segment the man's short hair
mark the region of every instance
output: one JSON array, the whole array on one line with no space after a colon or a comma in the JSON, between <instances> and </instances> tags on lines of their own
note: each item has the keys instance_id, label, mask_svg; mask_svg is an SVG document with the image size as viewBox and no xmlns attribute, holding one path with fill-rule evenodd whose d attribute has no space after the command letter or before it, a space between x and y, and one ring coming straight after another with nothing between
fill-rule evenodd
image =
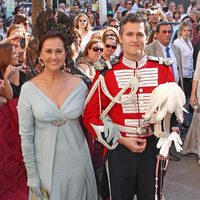
<instances>
[{"instance_id":1,"label":"man's short hair","mask_svg":"<svg viewBox=\"0 0 200 200\"><path fill-rule=\"evenodd\" d=\"M136 13L131 13L129 14L123 18L122 19L120 23L120 27L119 34L122 35L123 31L123 29L124 25L128 23L128 22L135 23L144 23L145 30L146 32L146 25L145 27L146 23L145 20L140 14Z\"/></svg>"},{"instance_id":2,"label":"man's short hair","mask_svg":"<svg viewBox=\"0 0 200 200\"><path fill-rule=\"evenodd\" d=\"M160 27L164 25L170 25L170 26L173 32L173 28L171 24L171 23L164 21L162 23L161 21L158 25L157 23L156 30L156 32L159 33L160 31Z\"/></svg>"}]
</instances>

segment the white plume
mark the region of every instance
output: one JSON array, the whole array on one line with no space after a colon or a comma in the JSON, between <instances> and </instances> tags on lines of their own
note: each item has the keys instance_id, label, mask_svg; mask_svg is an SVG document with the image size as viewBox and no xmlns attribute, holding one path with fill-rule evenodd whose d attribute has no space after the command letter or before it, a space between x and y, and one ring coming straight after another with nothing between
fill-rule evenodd
<instances>
[{"instance_id":1,"label":"white plume","mask_svg":"<svg viewBox=\"0 0 200 200\"><path fill-rule=\"evenodd\" d=\"M185 96L183 91L182 90L176 83L172 82L168 82L160 85L153 90L149 104L146 112L144 118L145 120L149 120L155 112L156 114L156 121L161 121L165 116L167 112L171 113L171 115L174 111L177 118L180 122L183 122L183 111L187 112L187 110L183 107L186 102Z\"/></svg>"}]
</instances>

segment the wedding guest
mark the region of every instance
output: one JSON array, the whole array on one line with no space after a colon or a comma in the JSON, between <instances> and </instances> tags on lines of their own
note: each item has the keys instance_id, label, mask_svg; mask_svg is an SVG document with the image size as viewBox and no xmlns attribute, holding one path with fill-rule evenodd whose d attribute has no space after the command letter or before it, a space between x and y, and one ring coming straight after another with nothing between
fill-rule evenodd
<instances>
[{"instance_id":1,"label":"wedding guest","mask_svg":"<svg viewBox=\"0 0 200 200\"><path fill-rule=\"evenodd\" d=\"M43 71L25 84L23 85L18 105L19 117L19 123L22 146L22 150L28 177L28 185L30 189L30 199L34 196L38 199L43 199L45 195L49 194L49 199L69 199L84 200L97 200L96 185L92 165L86 139L81 128L80 119L84 106L84 102L88 92L88 88L83 80L79 77L71 73L74 72L74 64L71 57L71 45L74 41L73 32L73 27L68 24L68 32L64 36L61 31L58 32L53 30L47 31L44 35L40 37L39 49L39 53L43 66ZM52 22L52 27L56 26L59 21Z\"/></svg>"}]
</instances>

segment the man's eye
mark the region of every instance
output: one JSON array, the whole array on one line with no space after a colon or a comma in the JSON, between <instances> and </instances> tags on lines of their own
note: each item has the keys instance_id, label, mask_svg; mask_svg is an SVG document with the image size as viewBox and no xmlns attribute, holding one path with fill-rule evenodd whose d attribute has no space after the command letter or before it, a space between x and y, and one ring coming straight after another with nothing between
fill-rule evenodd
<instances>
[{"instance_id":1,"label":"man's eye","mask_svg":"<svg viewBox=\"0 0 200 200\"><path fill-rule=\"evenodd\" d=\"M130 33L127 33L127 36L132 36L134 34Z\"/></svg>"}]
</instances>

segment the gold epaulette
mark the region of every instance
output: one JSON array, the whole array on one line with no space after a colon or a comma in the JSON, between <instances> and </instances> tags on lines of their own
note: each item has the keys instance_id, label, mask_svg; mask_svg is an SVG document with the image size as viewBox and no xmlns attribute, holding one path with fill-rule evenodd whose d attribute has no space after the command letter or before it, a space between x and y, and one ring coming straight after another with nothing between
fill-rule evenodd
<instances>
[{"instance_id":1,"label":"gold epaulette","mask_svg":"<svg viewBox=\"0 0 200 200\"><path fill-rule=\"evenodd\" d=\"M157 57L153 56L147 56L147 58L149 61L153 61L157 62L162 65L169 66L171 66L173 64L173 60L170 58Z\"/></svg>"}]
</instances>

